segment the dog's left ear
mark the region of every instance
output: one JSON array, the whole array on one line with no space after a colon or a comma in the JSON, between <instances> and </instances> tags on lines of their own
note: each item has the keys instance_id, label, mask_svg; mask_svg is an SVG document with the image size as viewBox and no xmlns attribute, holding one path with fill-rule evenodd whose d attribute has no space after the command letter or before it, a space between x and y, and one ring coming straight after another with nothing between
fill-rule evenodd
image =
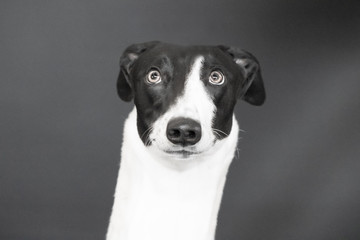
<instances>
[{"instance_id":1,"label":"dog's left ear","mask_svg":"<svg viewBox=\"0 0 360 240\"><path fill-rule=\"evenodd\" d=\"M253 105L257 105L258 106L263 104L265 100L266 96L263 82L261 74L260 67L258 60L250 53L240 49L221 45L219 48L230 55L235 63L241 68L244 75L244 82L242 83L242 87L239 96L242 99Z\"/></svg>"},{"instance_id":2,"label":"dog's left ear","mask_svg":"<svg viewBox=\"0 0 360 240\"><path fill-rule=\"evenodd\" d=\"M151 41L153 42L148 42L130 45L131 46L127 47L120 58L120 70L117 82L117 90L119 97L123 100L128 102L132 100L134 96L133 88L133 84L130 78L130 72L132 67L141 54L147 50L153 47L159 43L158 41Z\"/></svg>"}]
</instances>

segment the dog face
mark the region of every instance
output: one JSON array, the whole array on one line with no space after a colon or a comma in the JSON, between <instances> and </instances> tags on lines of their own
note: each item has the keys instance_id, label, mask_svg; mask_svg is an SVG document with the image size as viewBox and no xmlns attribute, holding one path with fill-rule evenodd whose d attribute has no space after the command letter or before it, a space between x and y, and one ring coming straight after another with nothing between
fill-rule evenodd
<instances>
[{"instance_id":1,"label":"dog face","mask_svg":"<svg viewBox=\"0 0 360 240\"><path fill-rule=\"evenodd\" d=\"M120 60L120 71L117 84L117 88L120 98L126 101L134 100L137 111L137 127L139 136L144 144L165 154L185 158L192 155L204 153L220 141L228 136L232 128L233 115L234 107L238 99L242 99L254 105L261 105L265 99L265 92L258 62L251 54L239 49L223 46L191 46L187 47L155 42L144 43L132 45L126 49Z\"/></svg>"}]
</instances>

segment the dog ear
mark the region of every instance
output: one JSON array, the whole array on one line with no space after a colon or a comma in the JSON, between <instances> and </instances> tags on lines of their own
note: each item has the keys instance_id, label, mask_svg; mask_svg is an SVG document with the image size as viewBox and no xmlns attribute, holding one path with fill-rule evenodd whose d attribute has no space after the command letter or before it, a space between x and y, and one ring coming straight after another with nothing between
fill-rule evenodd
<instances>
[{"instance_id":1,"label":"dog ear","mask_svg":"<svg viewBox=\"0 0 360 240\"><path fill-rule=\"evenodd\" d=\"M134 96L133 88L133 84L130 78L130 72L133 65L142 53L158 44L158 41L154 41L148 42L138 44L134 44L127 47L120 58L120 70L117 81L117 90L119 97L123 100L128 102L132 100Z\"/></svg>"},{"instance_id":2,"label":"dog ear","mask_svg":"<svg viewBox=\"0 0 360 240\"><path fill-rule=\"evenodd\" d=\"M261 74L260 67L258 60L250 53L240 49L232 47L224 46L219 46L220 49L228 53L233 59L237 65L241 68L244 75L244 80L239 96L242 99L253 105L257 105L258 106L263 104L265 100L266 96L263 82Z\"/></svg>"}]
</instances>

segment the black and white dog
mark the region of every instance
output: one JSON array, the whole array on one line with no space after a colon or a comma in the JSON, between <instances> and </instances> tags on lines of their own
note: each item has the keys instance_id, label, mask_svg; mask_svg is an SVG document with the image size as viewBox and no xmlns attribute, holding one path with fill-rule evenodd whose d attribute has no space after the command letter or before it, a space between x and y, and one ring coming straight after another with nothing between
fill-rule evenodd
<instances>
[{"instance_id":1,"label":"black and white dog","mask_svg":"<svg viewBox=\"0 0 360 240\"><path fill-rule=\"evenodd\" d=\"M181 46L157 42L130 45L121 56L117 88L120 98L125 101L134 100L135 106L125 123L121 162L110 223L107 234L107 240L214 240L217 217L227 172L234 155L237 144L239 127L234 115L234 107L238 99L242 99L254 105L261 105L266 98L258 61L249 53L236 48L223 46Z\"/></svg>"}]
</instances>

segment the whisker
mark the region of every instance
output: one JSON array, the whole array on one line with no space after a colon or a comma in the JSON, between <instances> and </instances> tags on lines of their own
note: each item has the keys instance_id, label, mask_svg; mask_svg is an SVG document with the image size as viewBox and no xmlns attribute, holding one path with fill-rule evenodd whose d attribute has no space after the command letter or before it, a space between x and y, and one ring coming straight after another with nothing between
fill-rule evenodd
<instances>
[{"instance_id":1,"label":"whisker","mask_svg":"<svg viewBox=\"0 0 360 240\"><path fill-rule=\"evenodd\" d=\"M218 132L214 131L214 133L217 137L221 138L222 137Z\"/></svg>"},{"instance_id":2,"label":"whisker","mask_svg":"<svg viewBox=\"0 0 360 240\"><path fill-rule=\"evenodd\" d=\"M230 135L219 129L213 128L212 128L212 129L214 132L215 133L219 134L220 137L222 137L221 134L225 135L226 136Z\"/></svg>"},{"instance_id":3,"label":"whisker","mask_svg":"<svg viewBox=\"0 0 360 240\"><path fill-rule=\"evenodd\" d=\"M141 138L142 140L144 136L145 137L146 134L148 134L147 139L149 137L150 133L153 129L152 125L151 127L150 127L144 131L142 135L141 134Z\"/></svg>"},{"instance_id":4,"label":"whisker","mask_svg":"<svg viewBox=\"0 0 360 240\"><path fill-rule=\"evenodd\" d=\"M152 142L150 139L147 139L146 143L145 141L145 146L150 146Z\"/></svg>"},{"instance_id":5,"label":"whisker","mask_svg":"<svg viewBox=\"0 0 360 240\"><path fill-rule=\"evenodd\" d=\"M235 158L238 160L240 160L240 150L237 146L236 149Z\"/></svg>"}]
</instances>

